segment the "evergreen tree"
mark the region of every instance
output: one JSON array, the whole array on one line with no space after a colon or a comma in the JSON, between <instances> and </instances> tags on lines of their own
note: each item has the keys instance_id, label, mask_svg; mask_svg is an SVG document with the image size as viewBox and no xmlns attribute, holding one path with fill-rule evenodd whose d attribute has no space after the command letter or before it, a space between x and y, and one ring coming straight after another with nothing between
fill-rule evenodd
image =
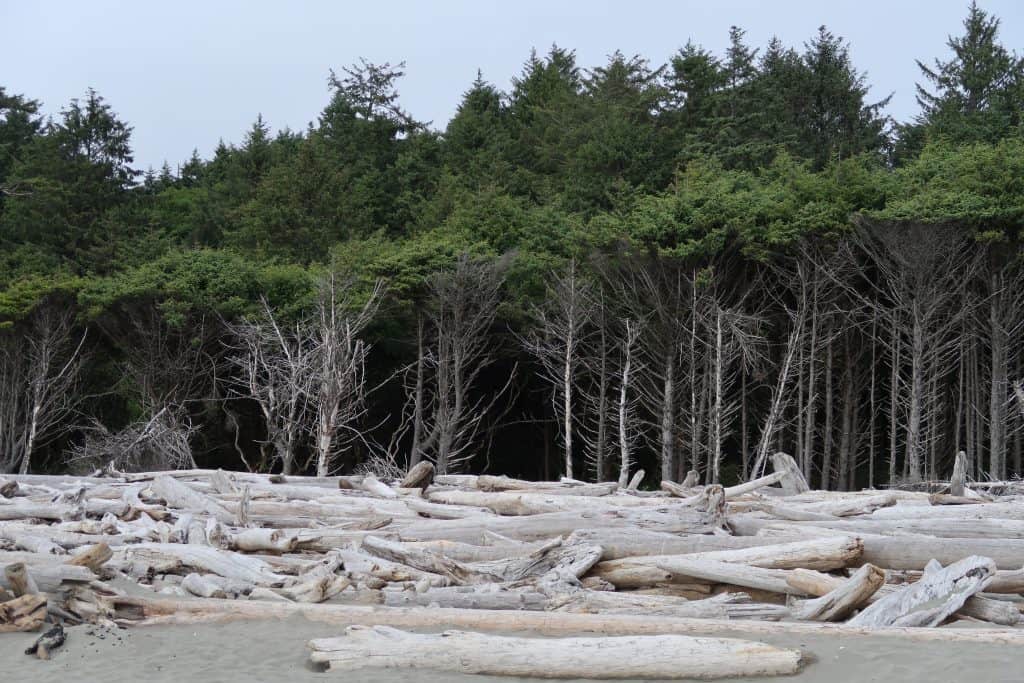
<instances>
[{"instance_id":1,"label":"evergreen tree","mask_svg":"<svg viewBox=\"0 0 1024 683\"><path fill-rule=\"evenodd\" d=\"M947 44L954 55L948 60L935 59L933 67L917 61L927 83L917 85L917 99L923 110L918 122L926 128L929 134L946 136L959 141L996 140L1021 122L1021 112L1024 107L1024 60L998 42L1000 20L981 9L976 2L972 2L964 23L963 36L948 38Z\"/></svg>"},{"instance_id":2,"label":"evergreen tree","mask_svg":"<svg viewBox=\"0 0 1024 683\"><path fill-rule=\"evenodd\" d=\"M3 188L12 167L19 158L22 150L41 131L42 121L38 115L39 101L27 99L22 95L9 93L0 85L0 188ZM0 207L2 207L4 193L0 192Z\"/></svg>"}]
</instances>

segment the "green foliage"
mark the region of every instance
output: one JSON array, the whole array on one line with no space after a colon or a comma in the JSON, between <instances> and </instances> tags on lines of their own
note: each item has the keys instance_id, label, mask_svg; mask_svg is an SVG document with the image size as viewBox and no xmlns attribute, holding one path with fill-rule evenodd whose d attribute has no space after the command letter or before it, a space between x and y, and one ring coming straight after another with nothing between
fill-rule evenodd
<instances>
[{"instance_id":1,"label":"green foliage","mask_svg":"<svg viewBox=\"0 0 1024 683\"><path fill-rule=\"evenodd\" d=\"M918 158L896 172L887 203L878 215L884 218L930 222L955 222L970 226L980 233L994 233L1006 238L1019 238L1024 227L1024 138L1019 134L1006 138L993 145L982 143L959 145L941 141L927 145Z\"/></svg>"},{"instance_id":2,"label":"green foliage","mask_svg":"<svg viewBox=\"0 0 1024 683\"><path fill-rule=\"evenodd\" d=\"M1024 59L1011 52L998 42L1000 19L989 15L972 1L964 26L964 35L950 38L947 43L953 58L944 61L936 58L931 68L918 60L918 65L932 90L921 84L917 85L918 100L923 110L920 123L931 137L946 137L959 142L987 141L994 142L1021 123L1021 112L1024 107Z\"/></svg>"}]
</instances>

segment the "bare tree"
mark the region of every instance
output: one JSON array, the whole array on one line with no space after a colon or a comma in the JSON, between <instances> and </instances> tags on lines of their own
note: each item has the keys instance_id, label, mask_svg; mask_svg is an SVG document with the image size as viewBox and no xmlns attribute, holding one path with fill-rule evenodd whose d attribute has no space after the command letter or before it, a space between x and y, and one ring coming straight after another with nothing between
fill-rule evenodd
<instances>
[{"instance_id":1,"label":"bare tree","mask_svg":"<svg viewBox=\"0 0 1024 683\"><path fill-rule=\"evenodd\" d=\"M643 335L639 340L637 350L644 369L643 373L635 373L634 390L642 405L643 436L650 447L658 453L662 479L669 480L675 476L677 468L677 445L680 435L679 423L688 415L687 406L680 399L679 388L687 370L686 342L695 340L691 327L694 316L694 286L690 264L681 259L656 254L638 255L621 252L613 262L601 262L602 279L608 290L612 292L618 312L614 317L643 321Z\"/></svg>"},{"instance_id":2,"label":"bare tree","mask_svg":"<svg viewBox=\"0 0 1024 683\"><path fill-rule=\"evenodd\" d=\"M850 255L857 263L863 254L877 278L863 278L859 281L835 278L870 308L882 313L892 326L890 346L898 345L902 351L903 364L908 376L899 400L903 405L907 421L905 433L905 470L910 481L920 481L928 441L937 431L927 429L929 419L936 419L937 411L929 403L932 392L928 391L932 374L948 372L949 352L956 347L958 341L954 332L961 317L967 313L964 308L966 286L978 264L977 251L970 248L962 229L952 225L895 224L861 221L851 243ZM897 372L893 380L894 388L902 385L902 379Z\"/></svg>"},{"instance_id":3,"label":"bare tree","mask_svg":"<svg viewBox=\"0 0 1024 683\"><path fill-rule=\"evenodd\" d=\"M174 414L173 406L167 406L148 419L134 423L114 433L97 420L83 429L83 440L73 445L68 456L68 468L85 473L107 469L124 472L154 471L189 467L195 464L190 443L191 438L196 430L190 419Z\"/></svg>"},{"instance_id":4,"label":"bare tree","mask_svg":"<svg viewBox=\"0 0 1024 683\"><path fill-rule=\"evenodd\" d=\"M564 451L564 472L566 477L573 478L573 426L575 419L575 387L580 363L580 348L585 342L585 331L589 321L592 304L592 287L581 275L575 260L571 260L564 273L552 273L544 305L535 307L533 312L536 324L534 331L523 340L525 347L538 359L544 379L552 386L552 404L554 413L561 424L561 432Z\"/></svg>"},{"instance_id":5,"label":"bare tree","mask_svg":"<svg viewBox=\"0 0 1024 683\"><path fill-rule=\"evenodd\" d=\"M491 397L473 395L481 373L494 362L494 342L490 332L501 300L504 263L472 258L464 255L459 257L452 269L434 274L429 280L430 304L426 313L430 339L421 342L417 362L417 388L413 403L414 441L412 448L414 458L427 457L433 459L438 473L445 473L472 457L470 449L488 412L511 385L511 379Z\"/></svg>"},{"instance_id":6,"label":"bare tree","mask_svg":"<svg viewBox=\"0 0 1024 683\"><path fill-rule=\"evenodd\" d=\"M87 332L75 330L73 309L45 302L33 312L26 323L0 337L0 469L25 474L31 469L33 456L40 447L69 428L67 419L75 410L80 398L77 389Z\"/></svg>"},{"instance_id":7,"label":"bare tree","mask_svg":"<svg viewBox=\"0 0 1024 683\"><path fill-rule=\"evenodd\" d=\"M192 410L196 403L205 401L216 394L224 349L222 337L224 329L218 319L199 313L191 313L168 315L154 301L140 300L120 305L120 314L103 316L98 322L101 330L121 352L122 391L139 404L145 417L128 430L140 429L147 424L160 425L161 429L148 432L150 440L160 437L168 440L163 446L169 452L178 453L180 443L189 441L199 430L193 423ZM188 456L179 466L196 467L195 460L190 450ZM91 428L87 433L98 439L99 432ZM130 433L114 439L133 438Z\"/></svg>"},{"instance_id":8,"label":"bare tree","mask_svg":"<svg viewBox=\"0 0 1024 683\"><path fill-rule=\"evenodd\" d=\"M989 476L997 480L1005 479L1007 474L1007 457L1008 425L1007 408L1011 400L1010 374L1012 358L1021 352L1020 334L1024 328L1024 269L1016 259L1000 258L1003 250L1000 244L999 253L993 247L987 294L988 321L987 338L990 362L989 373Z\"/></svg>"},{"instance_id":9,"label":"bare tree","mask_svg":"<svg viewBox=\"0 0 1024 683\"><path fill-rule=\"evenodd\" d=\"M316 313L312 327L308 355L314 387L310 399L317 413L313 425L317 476L324 477L330 474L337 455L362 436L356 424L365 413L365 365L370 347L359 337L377 312L384 287L379 280L362 304L357 304L352 280L341 280L332 270L321 283Z\"/></svg>"},{"instance_id":10,"label":"bare tree","mask_svg":"<svg viewBox=\"0 0 1024 683\"><path fill-rule=\"evenodd\" d=\"M618 417L618 436L620 457L618 483L621 488L628 484L632 462L631 456L636 438L637 424L635 409L637 399L630 394L634 374L641 370L636 365L635 355L641 327L637 321L625 319L621 321L621 331L619 342L622 360L619 378Z\"/></svg>"},{"instance_id":11,"label":"bare tree","mask_svg":"<svg viewBox=\"0 0 1024 683\"><path fill-rule=\"evenodd\" d=\"M294 471L298 448L304 433L304 425L309 407L309 399L314 379L312 346L308 323L301 322L287 327L279 322L273 310L265 298L261 298L262 314L229 326L233 339L228 360L235 371L229 380L235 395L255 401L262 415L266 434L264 445L271 447L273 459L280 461L284 475Z\"/></svg>"},{"instance_id":12,"label":"bare tree","mask_svg":"<svg viewBox=\"0 0 1024 683\"><path fill-rule=\"evenodd\" d=\"M606 481L609 475L609 465L614 459L614 435L610 434L610 425L614 425L613 407L614 343L611 325L611 315L604 286L600 284L594 287L589 316L592 332L584 336L580 351L583 380L578 387L582 400L583 414L580 424L579 435L583 443L586 461L594 472L596 481Z\"/></svg>"}]
</instances>

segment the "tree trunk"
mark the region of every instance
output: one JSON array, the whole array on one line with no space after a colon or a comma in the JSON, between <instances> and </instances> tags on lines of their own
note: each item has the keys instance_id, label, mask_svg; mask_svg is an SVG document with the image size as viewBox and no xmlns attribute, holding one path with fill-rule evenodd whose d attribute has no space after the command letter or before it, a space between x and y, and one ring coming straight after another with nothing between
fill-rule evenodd
<instances>
[{"instance_id":1,"label":"tree trunk","mask_svg":"<svg viewBox=\"0 0 1024 683\"><path fill-rule=\"evenodd\" d=\"M674 398L675 350L671 349L666 359L662 403L661 428L661 478L671 480L674 474L675 462L673 425L675 414L675 403Z\"/></svg>"}]
</instances>

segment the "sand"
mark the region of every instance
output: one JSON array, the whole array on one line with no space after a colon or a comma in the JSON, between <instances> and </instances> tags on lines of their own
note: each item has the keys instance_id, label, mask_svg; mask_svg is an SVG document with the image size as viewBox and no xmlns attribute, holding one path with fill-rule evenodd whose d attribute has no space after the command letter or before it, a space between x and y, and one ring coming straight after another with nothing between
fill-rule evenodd
<instances>
[{"instance_id":1,"label":"sand","mask_svg":"<svg viewBox=\"0 0 1024 683\"><path fill-rule=\"evenodd\" d=\"M230 624L122 629L110 631L91 626L71 627L66 645L49 661L41 661L22 653L38 634L0 634L0 660L3 664L3 680L107 683L148 682L203 683L210 682L239 683L325 681L338 680L347 683L382 683L400 680L404 683L442 683L448 681L476 683L518 680L478 676L455 676L444 673L400 671L362 672L344 675L319 672L309 665L305 643L312 638L340 635L341 629L296 618L283 621L235 622ZM842 638L818 636L795 639L782 637L763 638L766 642L787 647L799 647L815 658L796 678L739 679L745 681L796 681L800 683L940 683L963 680L973 683L1020 682L1024 665L1024 650L988 644L915 643L883 638Z\"/></svg>"}]
</instances>

